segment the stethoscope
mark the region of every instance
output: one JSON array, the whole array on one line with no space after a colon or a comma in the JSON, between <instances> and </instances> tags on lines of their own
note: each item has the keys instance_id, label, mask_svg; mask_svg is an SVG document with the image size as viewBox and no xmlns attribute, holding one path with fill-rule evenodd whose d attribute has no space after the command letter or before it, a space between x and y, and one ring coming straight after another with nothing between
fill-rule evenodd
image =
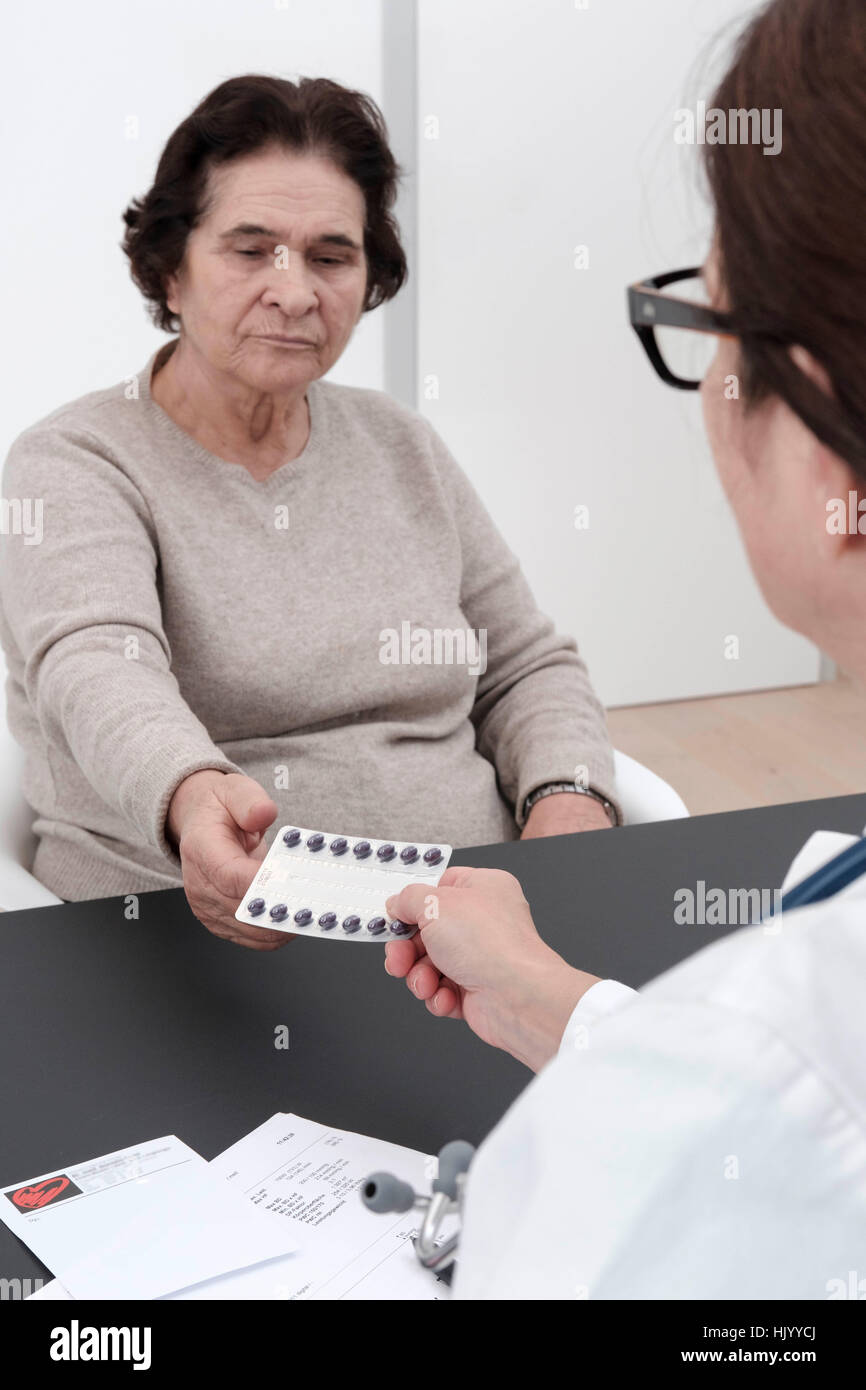
<instances>
[{"instance_id":1,"label":"stethoscope","mask_svg":"<svg viewBox=\"0 0 866 1390\"><path fill-rule=\"evenodd\" d=\"M825 900L841 891L856 879L866 873L866 838L860 838L792 888L781 898L780 911L784 912L794 908Z\"/></svg>"},{"instance_id":2,"label":"stethoscope","mask_svg":"<svg viewBox=\"0 0 866 1390\"><path fill-rule=\"evenodd\" d=\"M405 1212L415 1209L424 1211L424 1217L413 1247L420 1264L450 1284L460 1234L459 1230L440 1243L439 1232L446 1218L456 1216L462 1220L464 1197L468 1173L475 1151L467 1141L455 1140L445 1145L438 1155L438 1177L432 1182L432 1195L417 1194L410 1184L389 1173L377 1172L370 1175L362 1185L361 1197L368 1209L376 1213ZM866 873L866 837L859 839L784 894L777 914L830 898Z\"/></svg>"},{"instance_id":3,"label":"stethoscope","mask_svg":"<svg viewBox=\"0 0 866 1390\"><path fill-rule=\"evenodd\" d=\"M439 1152L437 1177L432 1181L432 1195L417 1194L410 1184L387 1172L375 1172L366 1179L361 1188L361 1198L367 1208L375 1213L406 1212L414 1209L425 1212L420 1229L413 1242L416 1255L422 1266L447 1283L451 1281L456 1250L459 1240L459 1229L444 1241L440 1239L440 1230L446 1219L455 1216L461 1219L468 1171L476 1150L467 1141L456 1140L448 1143Z\"/></svg>"}]
</instances>

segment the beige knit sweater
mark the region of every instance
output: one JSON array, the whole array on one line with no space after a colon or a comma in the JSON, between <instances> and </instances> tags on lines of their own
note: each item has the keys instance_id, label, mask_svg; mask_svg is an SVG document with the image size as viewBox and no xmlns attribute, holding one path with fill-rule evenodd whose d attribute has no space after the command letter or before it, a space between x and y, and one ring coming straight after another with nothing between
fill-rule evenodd
<instances>
[{"instance_id":1,"label":"beige knit sweater","mask_svg":"<svg viewBox=\"0 0 866 1390\"><path fill-rule=\"evenodd\" d=\"M7 657L8 723L27 754L24 788L40 839L33 872L61 897L77 900L178 885L181 863L164 836L167 806L180 780L203 767L247 772L279 805L278 825L291 822L354 834L469 845L516 838L523 798L544 781L572 779L579 764L588 767L590 785L616 800L604 717L572 638L559 636L537 608L516 558L495 528L474 489L428 421L380 392L316 381L307 389L312 431L304 451L263 481L198 445L152 400L149 387L156 351L137 376L64 405L17 436L4 465L3 497L22 501L21 516L42 520L0 540L0 638Z\"/></svg>"}]
</instances>

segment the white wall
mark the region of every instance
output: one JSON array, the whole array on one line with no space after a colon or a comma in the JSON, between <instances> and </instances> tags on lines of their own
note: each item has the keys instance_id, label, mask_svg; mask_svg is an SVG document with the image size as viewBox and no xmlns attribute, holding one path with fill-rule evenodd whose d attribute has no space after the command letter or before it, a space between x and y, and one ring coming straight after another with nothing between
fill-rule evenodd
<instances>
[{"instance_id":1,"label":"white wall","mask_svg":"<svg viewBox=\"0 0 866 1390\"><path fill-rule=\"evenodd\" d=\"M564 0L419 0L418 214L420 403L480 490L527 572L541 606L578 639L603 700L620 704L808 682L818 677L817 651L773 620L752 580L704 441L697 395L668 389L654 375L625 316L625 285L642 276L702 261L710 222L697 183L697 150L673 143L674 111L712 93L711 72L698 60L712 35L752 7L739 0L591 0L587 10ZM574 507L589 505L590 529L574 530ZM725 660L725 637L739 637L740 660ZM574 269L574 247L589 247L589 269Z\"/></svg>"},{"instance_id":2,"label":"white wall","mask_svg":"<svg viewBox=\"0 0 866 1390\"><path fill-rule=\"evenodd\" d=\"M4 16L3 89L4 215L0 232L5 294L1 444L4 450L24 427L69 399L117 382L140 367L165 336L151 325L120 248L123 208L150 186L160 152L172 130L215 85L230 76L254 70L286 77L327 76L382 98L381 0L257 0L78 0L71 5L51 0L46 4L13 6ZM384 387L384 316L380 310L363 318L350 345L330 377L351 384ZM126 138L130 116L138 118L138 139Z\"/></svg>"}]
</instances>

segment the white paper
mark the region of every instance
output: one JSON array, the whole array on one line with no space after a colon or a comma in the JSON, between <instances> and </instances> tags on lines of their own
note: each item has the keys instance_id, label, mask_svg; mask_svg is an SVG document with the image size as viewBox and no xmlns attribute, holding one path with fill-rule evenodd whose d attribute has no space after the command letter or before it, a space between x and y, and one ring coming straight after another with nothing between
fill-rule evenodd
<instances>
[{"instance_id":1,"label":"white paper","mask_svg":"<svg viewBox=\"0 0 866 1390\"><path fill-rule=\"evenodd\" d=\"M283 1223L299 1249L290 1256L220 1277L169 1296L173 1299L258 1300L436 1301L450 1298L450 1287L419 1264L412 1245L420 1213L378 1215L367 1210L361 1202L359 1187L374 1170L390 1170L422 1192L429 1192L436 1161L414 1150L318 1124L293 1115L278 1114L212 1161L210 1166L219 1179ZM60 1300L69 1296L56 1280L30 1297Z\"/></svg>"},{"instance_id":2,"label":"white paper","mask_svg":"<svg viewBox=\"0 0 866 1390\"><path fill-rule=\"evenodd\" d=\"M157 1184L172 1181L172 1175L189 1163L204 1162L197 1153L176 1137L169 1136L82 1163L61 1168L0 1190L0 1219L56 1274L111 1234L141 1206L145 1192Z\"/></svg>"},{"instance_id":3,"label":"white paper","mask_svg":"<svg viewBox=\"0 0 866 1390\"><path fill-rule=\"evenodd\" d=\"M450 1297L449 1287L419 1264L411 1240L418 1230L419 1212L380 1215L369 1211L361 1202L360 1187L373 1171L390 1170L417 1190L428 1194L436 1171L434 1158L401 1146L319 1124L291 1114L278 1114L212 1161L211 1166L255 1204L282 1217L297 1243L298 1251L287 1258L189 1290L182 1297L289 1300L441 1300Z\"/></svg>"},{"instance_id":4,"label":"white paper","mask_svg":"<svg viewBox=\"0 0 866 1390\"><path fill-rule=\"evenodd\" d=\"M49 1301L71 1301L71 1297L59 1280L55 1278L43 1284L41 1288L27 1296L27 1301L34 1299Z\"/></svg>"},{"instance_id":5,"label":"white paper","mask_svg":"<svg viewBox=\"0 0 866 1390\"><path fill-rule=\"evenodd\" d=\"M73 1298L152 1299L226 1272L283 1255L296 1246L285 1224L245 1203L200 1156L173 1135L7 1187L0 1192L0 1212L4 1221L52 1271Z\"/></svg>"}]
</instances>

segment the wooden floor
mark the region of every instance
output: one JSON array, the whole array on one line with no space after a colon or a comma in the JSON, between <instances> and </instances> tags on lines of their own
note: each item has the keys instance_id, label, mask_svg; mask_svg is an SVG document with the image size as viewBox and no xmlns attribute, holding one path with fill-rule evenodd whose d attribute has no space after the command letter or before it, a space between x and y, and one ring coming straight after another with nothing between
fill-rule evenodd
<instances>
[{"instance_id":1,"label":"wooden floor","mask_svg":"<svg viewBox=\"0 0 866 1390\"><path fill-rule=\"evenodd\" d=\"M833 681L810 686L611 710L607 719L613 745L651 768L678 790L692 815L866 791L866 694L844 675Z\"/></svg>"}]
</instances>

